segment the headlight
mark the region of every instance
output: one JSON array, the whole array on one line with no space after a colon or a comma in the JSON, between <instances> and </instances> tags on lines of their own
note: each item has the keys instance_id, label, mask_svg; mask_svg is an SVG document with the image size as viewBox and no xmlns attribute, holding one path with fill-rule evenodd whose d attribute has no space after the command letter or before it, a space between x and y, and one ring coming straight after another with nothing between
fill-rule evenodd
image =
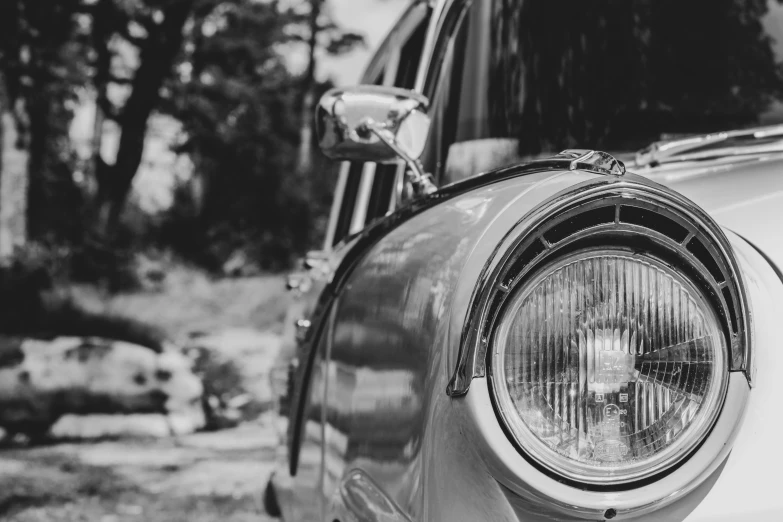
<instances>
[{"instance_id":1,"label":"headlight","mask_svg":"<svg viewBox=\"0 0 783 522\"><path fill-rule=\"evenodd\" d=\"M675 465L696 448L714 425L726 393L729 372L728 351L718 316L702 291L671 267L652 256L619 249L585 249L559 259L542 268L513 290L501 311L491 346L492 384L497 409L513 439L530 458L551 471L572 480L599 485L621 484L644 479Z\"/></svg>"}]
</instances>

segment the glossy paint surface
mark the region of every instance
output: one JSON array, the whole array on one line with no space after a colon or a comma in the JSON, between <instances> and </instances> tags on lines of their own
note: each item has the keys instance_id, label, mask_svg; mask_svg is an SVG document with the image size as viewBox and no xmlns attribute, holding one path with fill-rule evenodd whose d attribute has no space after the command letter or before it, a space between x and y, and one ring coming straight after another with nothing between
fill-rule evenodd
<instances>
[{"instance_id":1,"label":"glossy paint surface","mask_svg":"<svg viewBox=\"0 0 783 522\"><path fill-rule=\"evenodd\" d=\"M717 161L666 165L651 169L640 169L636 172L683 194L705 210L722 226L737 233L752 243L774 262L779 269L783 269L783 155L768 155L759 157L739 158L735 157Z\"/></svg>"},{"instance_id":2,"label":"glossy paint surface","mask_svg":"<svg viewBox=\"0 0 783 522\"><path fill-rule=\"evenodd\" d=\"M330 289L336 301L323 335L305 351L314 350L299 472L294 478L278 473L287 493L282 500L286 520L367 521L453 521L470 520L533 521L601 519L600 510L579 512L579 506L556 505L546 498L556 494L557 483L545 494L520 479L514 466L524 460L504 436L488 398L486 380L480 378L464 398L449 398L445 391L455 365L468 304L487 261L508 232L532 208L554 194L593 176L583 172L549 172L481 179L439 201L364 240L339 284ZM736 428L736 441L731 456L704 464L704 483L677 486L688 493L662 510L645 509L629 516L638 521L783 520L783 500L775 471L783 469L783 453L777 448L783 422L778 412L783 393L777 384L783 368L777 327L783 314L783 284L765 260L739 237L730 236L748 280L759 376L745 408L726 408L722 414L723 425ZM783 269L783 156L769 156L674 164L631 170L684 194L712 215L721 225L747 239ZM435 78L427 72L438 69L429 56L441 35L431 30L417 82L419 92ZM465 97L480 109L479 96L496 91L462 82ZM604 507L628 505L628 497L606 494ZM435 19L445 18L447 1L435 2ZM467 66L464 75L489 79ZM565 491L564 498L578 499L579 490ZM482 149L476 156L493 157ZM498 52L500 59L517 58Z\"/></svg>"},{"instance_id":3,"label":"glossy paint surface","mask_svg":"<svg viewBox=\"0 0 783 522\"><path fill-rule=\"evenodd\" d=\"M422 486L427 474L422 458L429 441L425 439L432 409L430 400L444 392L446 371L444 347L448 332L450 305L467 257L486 225L481 226L510 196L494 198L479 192L472 197L451 201L426 212L393 231L376 245L357 268L339 299L329 371L335 379L329 383L326 418L326 491L338 489L354 468L361 469L395 505L414 519L424 519ZM341 495L333 509L340 511L340 504L347 501Z\"/></svg>"},{"instance_id":4,"label":"glossy paint surface","mask_svg":"<svg viewBox=\"0 0 783 522\"><path fill-rule=\"evenodd\" d=\"M780 348L780 327L783 310L783 285L769 265L755 250L735 236L729 234L743 268L753 309L757 359L757 374L746 414L732 451L709 494L695 508L688 518L688 522L704 522L709 521L726 522L734 520L775 521L783 519L783 498L779 490L779 472L783 467L783 453L779 448L780 434L783 430L783 416L777 414L777 406L783 398L783 391L780 386L780 376L783 371L783 353Z\"/></svg>"},{"instance_id":5,"label":"glossy paint surface","mask_svg":"<svg viewBox=\"0 0 783 522\"><path fill-rule=\"evenodd\" d=\"M316 355L302 456L304 468L294 479L298 506L296 520L480 520L490 509L494 520L568 520L573 519L539 501L535 492L522 493L489 464L476 440L475 423L462 399L450 399L444 391L456 361L460 333L474 287L490 255L506 234L531 208L552 195L595 175L577 171L532 173L474 188L430 207L378 238L344 278L330 323ZM756 350L763 350L758 394L765 404L781 393L771 384L769 372L778 364L768 358L774 346L770 306L783 297L780 281L757 253L746 244L744 265L753 262ZM759 450L742 430L734 453L749 453L746 459L715 462L712 473L701 486L659 514L669 520L708 520L723 500L710 492L713 486L736 483L737 467L747 474L758 467ZM735 218L733 229L774 253L781 236L760 234L765 229ZM758 431L764 426L764 407L751 400L749 422ZM771 498L760 505L762 521L768 513L783 513L783 503ZM685 187L708 205L720 203L707 188L700 190L691 185ZM774 185L774 163L768 163L756 175ZM746 185L736 178L737 188L771 191L769 185ZM679 190L684 181L649 177ZM746 189L746 201L753 201L759 196ZM733 243L745 244L734 236Z\"/></svg>"},{"instance_id":6,"label":"glossy paint surface","mask_svg":"<svg viewBox=\"0 0 783 522\"><path fill-rule=\"evenodd\" d=\"M324 405L322 498L331 501L324 518L344 520L346 509L359 510L355 494L350 501L344 495L363 484L375 484L387 501L413 520L425 519L429 508L423 485L431 480L430 472L435 470L426 460L431 448L447 436L447 426L437 422L447 383L455 364L462 321L478 275L502 236L533 204L573 184L596 175L577 172L544 172L501 182L451 198L411 218L378 240L351 272L337 298L326 367L322 373L327 379ZM349 487L357 468L368 478ZM367 503L376 496L367 492ZM457 325L451 324L454 317L460 319ZM493 226L499 219L505 225ZM295 482L309 479L296 477Z\"/></svg>"}]
</instances>

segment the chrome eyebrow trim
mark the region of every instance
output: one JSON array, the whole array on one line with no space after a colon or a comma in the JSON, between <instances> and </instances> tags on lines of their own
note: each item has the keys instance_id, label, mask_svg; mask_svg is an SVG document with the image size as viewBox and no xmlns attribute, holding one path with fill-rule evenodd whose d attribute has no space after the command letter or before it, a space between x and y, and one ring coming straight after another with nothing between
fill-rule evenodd
<instances>
[{"instance_id":1,"label":"chrome eyebrow trim","mask_svg":"<svg viewBox=\"0 0 783 522\"><path fill-rule=\"evenodd\" d=\"M636 153L635 166L653 166L696 148L737 138L762 139L777 137L783 138L783 125L773 125L737 130L719 132L696 136L692 136L678 139L657 141ZM727 154L738 154L737 150L746 147L726 147ZM715 156L717 151L704 151L709 152L709 156ZM687 159L700 159L698 155ZM749 145L747 147L760 147L760 145ZM779 145L775 150L780 150L783 146Z\"/></svg>"},{"instance_id":2,"label":"chrome eyebrow trim","mask_svg":"<svg viewBox=\"0 0 783 522\"><path fill-rule=\"evenodd\" d=\"M447 394L452 397L466 394L474 377L486 377L488 349L495 327L494 318L501 309L505 298L515 286L541 266L542 261L566 252L573 244L589 236L595 240L634 237L648 237L676 255L678 262L698 275L709 289L722 321L729 349L729 370L743 373L752 387L752 352L747 295L737 260L723 230L702 210L679 194L636 175L624 177L602 177L577 185L542 203L518 221L508 233L486 265L478 282L464 322L457 363L447 388ZM614 205L617 209L614 221L599 224L554 241L546 241L546 234L559 224L594 207L608 207ZM668 237L652 227L641 226L619 219L619 207L639 206L651 212L664 214L684 230L681 238ZM701 244L717 268L710 269L689 247L692 242ZM531 251L535 253L521 266L518 261ZM520 270L510 282L508 276L516 267Z\"/></svg>"}]
</instances>

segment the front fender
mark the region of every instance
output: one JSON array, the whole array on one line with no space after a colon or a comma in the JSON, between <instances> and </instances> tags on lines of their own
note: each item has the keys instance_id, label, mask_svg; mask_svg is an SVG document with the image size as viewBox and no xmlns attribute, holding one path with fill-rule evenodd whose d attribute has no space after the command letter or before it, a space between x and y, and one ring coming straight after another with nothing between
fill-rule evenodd
<instances>
[{"instance_id":1,"label":"front fender","mask_svg":"<svg viewBox=\"0 0 783 522\"><path fill-rule=\"evenodd\" d=\"M334 501L327 515L343 513L357 502L343 505L334 492L357 490L349 482L358 468L376 488L374 494L386 495L384 502L414 520L423 518L426 504L422 485L428 482L429 465L424 464L437 442L431 437L443 431L437 420L449 402L445 391L459 355L460 338L472 297L483 270L504 236L532 209L559 192L598 176L584 171L542 170L476 187L442 199L402 221L395 215L388 221L395 224L382 232L341 279L336 301L327 370L328 378L324 417L324 460L323 499Z\"/></svg>"}]
</instances>

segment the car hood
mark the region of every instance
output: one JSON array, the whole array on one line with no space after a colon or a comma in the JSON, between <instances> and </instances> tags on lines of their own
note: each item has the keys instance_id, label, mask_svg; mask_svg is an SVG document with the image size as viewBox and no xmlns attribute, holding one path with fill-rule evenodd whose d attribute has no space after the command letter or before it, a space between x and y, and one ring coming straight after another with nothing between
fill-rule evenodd
<instances>
[{"instance_id":1,"label":"car hood","mask_svg":"<svg viewBox=\"0 0 783 522\"><path fill-rule=\"evenodd\" d=\"M669 187L689 198L705 210L721 225L748 240L773 262L779 270L783 268L783 155L749 158L726 158L709 162L665 164L654 168L629 169L636 173Z\"/></svg>"}]
</instances>

